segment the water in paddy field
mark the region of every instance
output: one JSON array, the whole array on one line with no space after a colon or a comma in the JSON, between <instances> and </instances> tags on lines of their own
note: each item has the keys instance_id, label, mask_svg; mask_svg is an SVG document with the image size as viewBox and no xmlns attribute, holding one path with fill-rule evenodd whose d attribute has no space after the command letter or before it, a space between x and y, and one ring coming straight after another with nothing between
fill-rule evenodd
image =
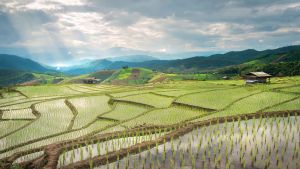
<instances>
[{"instance_id":1,"label":"water in paddy field","mask_svg":"<svg viewBox=\"0 0 300 169\"><path fill-rule=\"evenodd\" d=\"M300 117L287 117L283 118L279 117L277 118L272 118L260 119L221 124L197 129L178 138L166 143L145 151L139 154L134 155L130 155L123 159L103 166L96 167L95 169L134 168L144 169L159 168L189 168L193 169L204 168L269 168L299 168L300 158L299 150L300 146L299 138L300 132Z\"/></svg>"},{"instance_id":2,"label":"water in paddy field","mask_svg":"<svg viewBox=\"0 0 300 169\"><path fill-rule=\"evenodd\" d=\"M99 142L94 144L90 144L86 146L75 147L72 150L63 152L60 156L59 159L58 163L58 167L64 166L83 160L89 159L89 158L101 155L105 155L106 153L111 152L125 148L127 148L141 142L148 141L156 139L160 137L165 134L162 132L160 133L142 136L131 137L119 138L102 142Z\"/></svg>"}]
</instances>

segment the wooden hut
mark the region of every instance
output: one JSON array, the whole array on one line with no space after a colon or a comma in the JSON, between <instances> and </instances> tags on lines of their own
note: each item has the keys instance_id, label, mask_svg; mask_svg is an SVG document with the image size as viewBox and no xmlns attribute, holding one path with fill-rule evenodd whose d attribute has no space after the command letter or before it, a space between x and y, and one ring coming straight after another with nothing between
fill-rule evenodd
<instances>
[{"instance_id":1,"label":"wooden hut","mask_svg":"<svg viewBox=\"0 0 300 169\"><path fill-rule=\"evenodd\" d=\"M245 75L246 84L261 83L268 83L270 82L270 78L272 77L271 75L264 72L249 72L249 73Z\"/></svg>"},{"instance_id":2,"label":"wooden hut","mask_svg":"<svg viewBox=\"0 0 300 169\"><path fill-rule=\"evenodd\" d=\"M100 82L100 81L101 80L94 77L90 77L92 78L87 78L83 79L83 83L90 84L96 84Z\"/></svg>"},{"instance_id":3,"label":"wooden hut","mask_svg":"<svg viewBox=\"0 0 300 169\"><path fill-rule=\"evenodd\" d=\"M222 79L225 80L229 80L229 77L227 76L223 76Z\"/></svg>"}]
</instances>

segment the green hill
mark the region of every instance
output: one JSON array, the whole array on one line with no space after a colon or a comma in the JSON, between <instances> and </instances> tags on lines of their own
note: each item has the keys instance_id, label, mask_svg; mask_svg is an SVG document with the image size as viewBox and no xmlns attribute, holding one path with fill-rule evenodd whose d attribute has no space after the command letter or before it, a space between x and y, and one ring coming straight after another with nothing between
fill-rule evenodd
<instances>
[{"instance_id":1,"label":"green hill","mask_svg":"<svg viewBox=\"0 0 300 169\"><path fill-rule=\"evenodd\" d=\"M35 79L34 75L31 73L26 72L22 71L14 70L0 69L0 86L7 86L15 84L24 83L22 82L30 81Z\"/></svg>"},{"instance_id":2,"label":"green hill","mask_svg":"<svg viewBox=\"0 0 300 169\"><path fill-rule=\"evenodd\" d=\"M0 54L0 69L15 70L23 71L38 72L53 72L55 71L46 68L40 64L36 62L29 59L17 56L16 55Z\"/></svg>"},{"instance_id":3,"label":"green hill","mask_svg":"<svg viewBox=\"0 0 300 169\"><path fill-rule=\"evenodd\" d=\"M0 69L0 86L5 87L3 86L20 85L28 85L47 84L54 84L58 83L64 79L65 78L64 76L60 74L56 74L52 73L51 74L41 73L34 73L26 71L14 70L4 69Z\"/></svg>"},{"instance_id":4,"label":"green hill","mask_svg":"<svg viewBox=\"0 0 300 169\"><path fill-rule=\"evenodd\" d=\"M184 59L170 60L151 60L140 62L113 61L111 61L104 59L92 61L87 64L82 65L69 68L65 72L71 74L84 74L94 72L98 70L111 69L119 69L125 66L134 67L140 67L148 69L160 71L166 73L201 73L211 71L228 66L238 65L243 63L259 61L266 62L270 60L277 62L278 61L285 62L294 60L298 60L299 57L300 45L296 46L289 46L275 49L259 51L253 49L249 49L241 51L232 51L227 53L221 54L217 54L205 57L201 56L197 56L189 58ZM285 53L289 55L289 57L278 58L278 60L271 59L277 55L281 55Z\"/></svg>"},{"instance_id":5,"label":"green hill","mask_svg":"<svg viewBox=\"0 0 300 169\"><path fill-rule=\"evenodd\" d=\"M88 78L94 77L100 80L100 82L104 81L105 80L115 73L115 70L101 70L103 71L99 71L88 74L78 75L80 76L75 76L70 78L66 78L62 83L83 83L83 79Z\"/></svg>"},{"instance_id":6,"label":"green hill","mask_svg":"<svg viewBox=\"0 0 300 169\"><path fill-rule=\"evenodd\" d=\"M124 68L117 71L111 76L102 83L120 84L142 84L146 83L154 76L154 72L151 70L143 68Z\"/></svg>"},{"instance_id":7,"label":"green hill","mask_svg":"<svg viewBox=\"0 0 300 169\"><path fill-rule=\"evenodd\" d=\"M248 72L253 71L264 71L274 76L287 76L300 75L300 50L299 48L295 48L288 51L272 54L268 54L258 57L254 60L237 65L222 68L218 70L218 73L222 74L237 75L242 75Z\"/></svg>"}]
</instances>

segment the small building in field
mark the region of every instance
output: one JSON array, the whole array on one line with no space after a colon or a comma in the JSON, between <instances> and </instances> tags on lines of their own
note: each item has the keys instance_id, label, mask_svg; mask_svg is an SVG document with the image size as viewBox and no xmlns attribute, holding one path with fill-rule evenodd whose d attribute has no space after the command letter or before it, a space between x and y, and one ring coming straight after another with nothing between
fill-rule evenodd
<instances>
[{"instance_id":1,"label":"small building in field","mask_svg":"<svg viewBox=\"0 0 300 169\"><path fill-rule=\"evenodd\" d=\"M95 84L100 83L100 79L94 78L96 77L90 77L92 78L87 78L83 79L83 83L88 84Z\"/></svg>"},{"instance_id":2,"label":"small building in field","mask_svg":"<svg viewBox=\"0 0 300 169\"><path fill-rule=\"evenodd\" d=\"M271 75L264 72L250 72L245 75L246 84L262 83L268 83L270 82L270 78L272 77Z\"/></svg>"},{"instance_id":3,"label":"small building in field","mask_svg":"<svg viewBox=\"0 0 300 169\"><path fill-rule=\"evenodd\" d=\"M222 79L225 80L229 80L229 77L227 76L223 76Z\"/></svg>"}]
</instances>

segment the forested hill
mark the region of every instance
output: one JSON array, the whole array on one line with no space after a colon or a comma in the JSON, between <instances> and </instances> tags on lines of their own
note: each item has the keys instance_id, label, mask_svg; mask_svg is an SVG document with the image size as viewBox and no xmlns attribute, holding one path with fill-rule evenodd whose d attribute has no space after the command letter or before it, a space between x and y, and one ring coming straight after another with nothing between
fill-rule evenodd
<instances>
[{"instance_id":1,"label":"forested hill","mask_svg":"<svg viewBox=\"0 0 300 169\"><path fill-rule=\"evenodd\" d=\"M190 73L212 71L220 68L252 62L256 64L261 63L268 63L271 61L275 63L283 62L300 61L300 56L299 54L300 48L299 44L298 46L291 46L270 50L259 51L252 49L245 50L241 51L234 51L223 54L219 54L213 55L206 57L201 56L197 56L190 58L185 59L169 60L155 60L140 62L111 61L103 59L93 61L85 65L77 66L73 68L72 67L65 71L66 73L75 74L83 74L105 69L119 69L125 66L134 67L141 67L159 71L163 72L182 73Z\"/></svg>"}]
</instances>

